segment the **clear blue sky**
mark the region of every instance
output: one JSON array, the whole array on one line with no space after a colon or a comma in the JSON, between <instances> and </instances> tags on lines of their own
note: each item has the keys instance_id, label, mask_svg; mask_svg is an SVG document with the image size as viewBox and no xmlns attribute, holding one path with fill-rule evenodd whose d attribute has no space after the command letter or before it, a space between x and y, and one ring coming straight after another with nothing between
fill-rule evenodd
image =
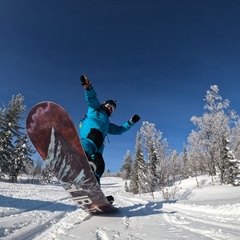
<instances>
[{"instance_id":1,"label":"clear blue sky","mask_svg":"<svg viewBox=\"0 0 240 240\"><path fill-rule=\"evenodd\" d=\"M240 1L236 0L125 0L118 1L109 0L8 0L0 0L0 97L1 103L10 101L11 96L20 93L25 97L25 102L28 110L38 102L46 100L55 101L64 107L72 117L76 126L87 109L84 99L84 93L79 80L80 74L86 74L92 82L97 92L100 101L111 99L117 100L118 106L111 121L120 125L136 113L141 116L141 121L146 121L156 124L157 129L163 132L163 136L173 148L181 152L189 134L194 127L190 120L193 115L200 116L204 113L204 98L207 90L214 84L218 85L222 97L230 100L230 108L236 110L239 115L240 59ZM128 132L121 136L109 136L111 143L107 143L104 155L106 162L106 168L113 172L118 170L123 162L124 156L129 149L134 155L136 135L141 126L140 122Z\"/></svg>"}]
</instances>

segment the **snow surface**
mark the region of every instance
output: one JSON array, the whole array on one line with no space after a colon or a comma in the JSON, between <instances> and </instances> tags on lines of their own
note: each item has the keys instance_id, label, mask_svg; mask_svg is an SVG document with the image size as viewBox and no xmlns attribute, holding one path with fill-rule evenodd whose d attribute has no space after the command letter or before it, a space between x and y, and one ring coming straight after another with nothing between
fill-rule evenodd
<instances>
[{"instance_id":1,"label":"snow surface","mask_svg":"<svg viewBox=\"0 0 240 240\"><path fill-rule=\"evenodd\" d=\"M71 240L80 239L87 240L94 239L101 240L118 239L116 240L135 239L192 239L211 239L234 240L240 239L240 187L234 187L230 185L210 185L211 179L204 177L199 178L200 188L198 187L194 178L183 181L175 187L169 190L179 200L173 201L174 200L165 201L162 197L162 192L156 192L154 200L150 194L138 195L133 195L125 192L124 187L125 183L121 178L107 177L102 179L102 188L106 195L114 194L115 200L115 205L120 207L120 211L115 213L98 215L89 215L78 208L65 191L58 183L46 185L39 185L18 183L14 184L0 181L0 239L8 240L12 239L25 240L29 239L40 240Z\"/></svg>"}]
</instances>

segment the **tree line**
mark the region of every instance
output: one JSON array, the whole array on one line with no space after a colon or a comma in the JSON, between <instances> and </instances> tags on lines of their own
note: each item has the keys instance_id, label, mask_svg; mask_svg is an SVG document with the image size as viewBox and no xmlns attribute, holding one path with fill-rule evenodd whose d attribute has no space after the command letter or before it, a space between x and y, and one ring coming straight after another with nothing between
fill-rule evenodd
<instances>
[{"instance_id":1,"label":"tree line","mask_svg":"<svg viewBox=\"0 0 240 240\"><path fill-rule=\"evenodd\" d=\"M129 150L124 158L124 163L119 172L123 178L130 181L126 182L126 190L135 194L149 192L153 194L154 191L161 190L168 186L172 186L176 181L188 178L189 176L196 177L203 174L207 174L212 177L218 176L221 183L231 183L239 186L240 164L239 160L240 158L240 119L236 112L229 109L230 102L220 96L218 86L214 85L206 93L204 107L205 111L201 117L192 116L191 120L195 127L188 136L188 144L184 145L182 154L171 148L166 139L163 139L163 133L157 129L154 123L143 122L141 127L136 136L135 152L133 157ZM42 169L43 160L37 162L32 159L35 152L28 140L25 128L19 123L25 119L23 116L26 111L26 106L23 104L24 98L20 93L16 96L13 96L7 105L3 104L3 108L0 108L0 178L7 174L12 182L16 182L19 174L24 172L29 174L36 175L43 174L46 181L50 181L52 176L48 168Z\"/></svg>"},{"instance_id":2,"label":"tree line","mask_svg":"<svg viewBox=\"0 0 240 240\"><path fill-rule=\"evenodd\" d=\"M229 109L230 100L224 99L219 95L219 90L217 85L212 85L207 92L204 101L206 102L204 106L205 112L201 117L192 116L191 120L196 127L188 136L188 143L183 148L183 152L179 154L176 150L171 149L166 139L162 139L162 132L157 130L154 123L143 122L141 127L137 134L134 157L128 150L124 158L124 163L120 170L122 178L131 181L126 181L126 190L135 194L139 194L149 192L153 194L155 191L162 190L167 187L172 186L175 182L192 177L196 177L200 175L206 174L212 177L218 177L221 183L231 183L238 186L240 182L240 145L240 119L236 112Z\"/></svg>"}]
</instances>

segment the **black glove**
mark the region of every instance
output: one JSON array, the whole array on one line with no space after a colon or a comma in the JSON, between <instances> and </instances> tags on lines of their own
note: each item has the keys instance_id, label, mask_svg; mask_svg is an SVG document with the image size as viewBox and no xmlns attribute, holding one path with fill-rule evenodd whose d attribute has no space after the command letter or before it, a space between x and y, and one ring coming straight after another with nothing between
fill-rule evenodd
<instances>
[{"instance_id":1,"label":"black glove","mask_svg":"<svg viewBox=\"0 0 240 240\"><path fill-rule=\"evenodd\" d=\"M83 83L81 85L87 90L91 87L91 83L88 78L84 75L81 75L80 77L80 81Z\"/></svg>"},{"instance_id":2,"label":"black glove","mask_svg":"<svg viewBox=\"0 0 240 240\"><path fill-rule=\"evenodd\" d=\"M136 113L131 119L133 123L135 123L139 121L140 119L140 115L139 117Z\"/></svg>"},{"instance_id":3,"label":"black glove","mask_svg":"<svg viewBox=\"0 0 240 240\"><path fill-rule=\"evenodd\" d=\"M85 75L81 75L80 77L80 81L81 81L83 86L88 84L89 81Z\"/></svg>"}]
</instances>

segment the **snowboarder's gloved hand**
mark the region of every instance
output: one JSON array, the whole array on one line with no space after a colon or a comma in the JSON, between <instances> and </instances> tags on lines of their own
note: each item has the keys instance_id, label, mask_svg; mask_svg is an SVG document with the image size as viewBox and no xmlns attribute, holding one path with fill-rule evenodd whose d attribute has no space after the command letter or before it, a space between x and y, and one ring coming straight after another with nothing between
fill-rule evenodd
<instances>
[{"instance_id":1,"label":"snowboarder's gloved hand","mask_svg":"<svg viewBox=\"0 0 240 240\"><path fill-rule=\"evenodd\" d=\"M82 86L87 90L89 90L91 86L91 82L89 80L85 75L81 75L80 78L81 83L82 81Z\"/></svg>"},{"instance_id":2,"label":"snowboarder's gloved hand","mask_svg":"<svg viewBox=\"0 0 240 240\"><path fill-rule=\"evenodd\" d=\"M135 123L139 121L140 119L140 115L139 117L136 113L131 119L133 123Z\"/></svg>"}]
</instances>

